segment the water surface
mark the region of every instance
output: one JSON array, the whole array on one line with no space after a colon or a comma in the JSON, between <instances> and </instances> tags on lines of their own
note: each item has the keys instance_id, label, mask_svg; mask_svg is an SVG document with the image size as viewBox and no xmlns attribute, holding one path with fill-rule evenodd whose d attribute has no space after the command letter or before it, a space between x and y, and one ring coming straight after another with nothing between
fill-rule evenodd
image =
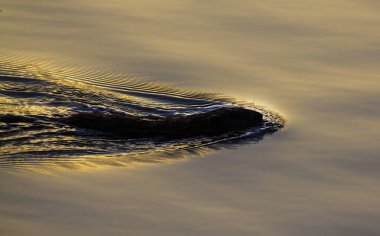
<instances>
[{"instance_id":1,"label":"water surface","mask_svg":"<svg viewBox=\"0 0 380 236\"><path fill-rule=\"evenodd\" d=\"M379 4L375 1L365 0L295 1L158 1L43 1L5 0L0 5L0 43L4 52L10 52L20 57L35 58L34 66L42 57L58 61L60 69L66 63L77 65L115 73L162 83L171 83L186 90L219 93L244 101L262 105L280 113L287 120L285 129L256 143L241 145L232 145L230 149L202 153L203 158L190 158L180 161L130 168L98 168L104 165L83 165L80 169L68 170L69 164L62 170L56 168L40 169L44 174L26 171L1 171L0 232L5 235L105 235L312 235L378 235L380 215L379 160L379 105L380 83L378 64L380 58L379 29Z\"/></svg>"},{"instance_id":2,"label":"water surface","mask_svg":"<svg viewBox=\"0 0 380 236\"><path fill-rule=\"evenodd\" d=\"M151 158L143 157L147 154L156 155L158 161L160 152L167 154L175 152L181 157L180 152L204 152L199 149L214 149L223 145L242 142L257 141L267 134L271 134L283 127L284 122L281 116L255 104L245 104L234 99L215 94L195 92L178 89L166 85L121 74L98 72L94 69L62 67L54 68L32 58L4 56L0 64L0 109L0 141L2 146L0 162L7 170L11 166L18 167L65 162L74 165L80 165L84 161L99 159L98 163L118 161L128 163L138 156L140 161L151 162Z\"/></svg>"}]
</instances>

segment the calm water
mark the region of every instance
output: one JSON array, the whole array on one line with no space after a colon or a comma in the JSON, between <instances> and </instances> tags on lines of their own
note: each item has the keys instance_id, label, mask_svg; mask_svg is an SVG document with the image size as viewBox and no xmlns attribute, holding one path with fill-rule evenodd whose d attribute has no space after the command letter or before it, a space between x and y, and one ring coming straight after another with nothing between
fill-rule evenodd
<instances>
[{"instance_id":1,"label":"calm water","mask_svg":"<svg viewBox=\"0 0 380 236\"><path fill-rule=\"evenodd\" d=\"M229 105L224 96L263 106L282 115L286 120L285 128L259 142L233 142L226 146L160 155L160 151L180 149L190 143L124 143L119 140L90 139L82 133L81 140L73 140L73 133L63 134L55 125L45 134L29 132L23 133L23 142L2 141L0 180L0 235L271 235L378 235L380 231L379 137L380 70L377 65L380 60L379 2L369 0L288 1L144 1L47 1L3 0L0 4L0 36L2 72L17 76L18 80L1 78L2 109L30 116L50 117L59 114L65 115L78 109L105 109L110 107L117 110L140 108L149 109L140 112L194 112L211 107ZM58 161L66 157L73 158L72 149L104 155L93 158L67 162ZM43 152L33 155L33 161L24 164L31 147ZM62 156L46 155L46 149L53 148ZM127 161L120 153L136 151ZM44 100L29 99L42 91ZM77 105L62 105L68 98ZM136 92L136 86L142 93L125 94L125 90ZM73 80L93 85L97 87L74 83ZM215 97L209 93L224 94ZM171 100L175 93L177 100Z\"/></svg>"}]
</instances>

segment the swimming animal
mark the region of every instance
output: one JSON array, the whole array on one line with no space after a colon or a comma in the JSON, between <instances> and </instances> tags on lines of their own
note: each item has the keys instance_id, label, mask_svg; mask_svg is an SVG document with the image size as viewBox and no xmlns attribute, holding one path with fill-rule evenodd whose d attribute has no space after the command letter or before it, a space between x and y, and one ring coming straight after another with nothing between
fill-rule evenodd
<instances>
[{"instance_id":1,"label":"swimming animal","mask_svg":"<svg viewBox=\"0 0 380 236\"><path fill-rule=\"evenodd\" d=\"M153 115L141 116L131 115L123 113L118 113L110 114L98 112L88 113L77 113L65 118L60 119L60 122L77 127L107 132L122 136L128 138L148 138L153 137L174 138L187 138L199 136L212 136L219 135L231 132L241 131L253 127L261 126L263 122L263 115L256 111L241 107L223 107L211 111L187 115L171 115L163 117Z\"/></svg>"}]
</instances>

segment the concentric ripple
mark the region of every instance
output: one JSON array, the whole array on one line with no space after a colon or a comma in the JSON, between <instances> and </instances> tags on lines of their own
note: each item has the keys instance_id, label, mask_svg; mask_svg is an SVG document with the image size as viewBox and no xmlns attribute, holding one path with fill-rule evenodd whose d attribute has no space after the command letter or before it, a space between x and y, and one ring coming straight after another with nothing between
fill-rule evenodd
<instances>
[{"instance_id":1,"label":"concentric ripple","mask_svg":"<svg viewBox=\"0 0 380 236\"><path fill-rule=\"evenodd\" d=\"M58 66L51 62L12 55L2 53L0 61L0 164L2 168L48 165L74 166L79 165L123 165L135 162L154 162L192 155L197 155L229 145L260 140L264 135L275 132L283 126L283 119L277 114L255 105L242 103L220 95L188 91L126 75L95 70L91 68ZM128 128L125 136L117 132L109 132L103 127L109 127L120 121L121 117L126 117L140 125L138 130L159 127L161 133L157 133L157 129L147 130L142 137L128 135ZM97 121L102 129L96 129L97 126L76 125L71 122L61 122L70 117L79 117L83 121L83 114L96 114ZM217 113L223 121L218 128L208 129L209 124L197 125L202 120L214 121ZM164 137L167 123L171 128L180 130L183 134ZM246 114L262 118L262 122L250 123ZM201 130L193 135L185 135L193 129L185 126L196 126ZM247 121L244 127L239 125L244 117ZM233 121L235 114L240 114L240 120ZM104 122L113 122L109 125L104 125ZM117 120L108 118L117 116ZM192 122L188 122L192 118L197 118ZM151 122L160 123L152 126ZM213 130L212 134L206 131Z\"/></svg>"}]
</instances>

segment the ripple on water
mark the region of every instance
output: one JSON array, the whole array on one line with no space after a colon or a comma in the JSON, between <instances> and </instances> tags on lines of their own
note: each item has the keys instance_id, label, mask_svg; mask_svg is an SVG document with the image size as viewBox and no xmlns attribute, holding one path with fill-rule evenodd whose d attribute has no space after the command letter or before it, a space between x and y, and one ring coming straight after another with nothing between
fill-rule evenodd
<instances>
[{"instance_id":1,"label":"ripple on water","mask_svg":"<svg viewBox=\"0 0 380 236\"><path fill-rule=\"evenodd\" d=\"M257 105L243 103L221 95L183 90L155 82L147 81L137 77L103 71L98 71L93 68L58 66L52 62L11 55L2 54L0 58L0 164L2 168L45 165L78 166L126 165L138 162L147 163L206 153L213 150L232 145L260 140L265 135L275 132L283 126L284 122L280 116ZM139 129L152 126L149 122L177 120L172 127L194 126L199 122L188 122L190 117L200 117L211 122L203 126L196 125L200 129L205 130L205 134L195 132L196 135L178 135L171 138L154 135L148 135L139 138L119 135L104 129L89 128L59 121L70 116L75 116L79 114L102 114L98 117L116 116L115 114L147 120ZM213 125L209 118L221 110L227 111L236 109L247 110L263 114L263 121L250 126L241 126L242 120L235 120L230 117L221 127L233 125L241 128L233 130L226 128L224 132L215 132L211 135L206 133L206 127ZM107 127L102 120L98 126Z\"/></svg>"}]
</instances>

